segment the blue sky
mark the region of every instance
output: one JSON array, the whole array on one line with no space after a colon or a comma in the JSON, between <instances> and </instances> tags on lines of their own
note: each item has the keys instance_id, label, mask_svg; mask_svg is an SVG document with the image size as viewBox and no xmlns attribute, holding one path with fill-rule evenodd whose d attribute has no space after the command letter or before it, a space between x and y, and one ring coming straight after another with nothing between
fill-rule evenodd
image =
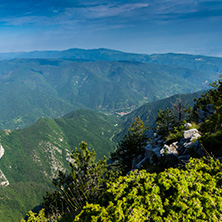
<instances>
[{"instance_id":1,"label":"blue sky","mask_svg":"<svg viewBox=\"0 0 222 222\"><path fill-rule=\"evenodd\" d=\"M182 1L174 0L135 0L131 1L119 0L102 0L98 1L92 0L86 0L82 1L74 0L11 0L4 1L0 0L0 52L43 50L61 50L71 48L82 48L86 49L97 48L110 48L128 52L149 53L147 54L156 53L175 52L197 54L222 56L222 0L186 0Z\"/></svg>"}]
</instances>

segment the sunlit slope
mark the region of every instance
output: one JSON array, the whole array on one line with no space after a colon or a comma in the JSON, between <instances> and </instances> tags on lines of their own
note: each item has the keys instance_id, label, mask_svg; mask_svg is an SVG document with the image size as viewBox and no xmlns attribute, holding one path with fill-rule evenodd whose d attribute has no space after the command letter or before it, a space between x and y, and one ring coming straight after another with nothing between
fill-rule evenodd
<instances>
[{"instance_id":1,"label":"sunlit slope","mask_svg":"<svg viewBox=\"0 0 222 222\"><path fill-rule=\"evenodd\" d=\"M65 171L68 167L68 161L72 150L82 141L86 141L90 147L95 149L98 158L103 158L103 156L108 154L115 149L116 142L113 139L114 135L120 131L117 118L108 116L89 110L78 110L69 114L63 118L53 120L42 118L32 126L21 130L5 131L0 131L1 139L1 143L5 151L0 163L0 170L9 182L9 186L5 188L1 187L0 195L1 199L0 204L0 221L17 221L24 216L26 212L40 203L45 192L50 190L52 185L52 179L57 177L59 170Z\"/></svg>"},{"instance_id":2,"label":"sunlit slope","mask_svg":"<svg viewBox=\"0 0 222 222\"><path fill-rule=\"evenodd\" d=\"M217 78L218 73L211 73L189 69L156 64L150 64L130 61L114 62L101 61L91 62L51 59L16 59L7 61L0 61L0 91L1 95L0 102L0 128L5 129L21 128L32 124L42 116L50 118L55 118L60 117L69 112L78 108L88 108L103 111L108 113L125 112L132 110L149 101L153 101L171 96L177 93L189 93L204 89L208 86L208 82Z\"/></svg>"}]
</instances>

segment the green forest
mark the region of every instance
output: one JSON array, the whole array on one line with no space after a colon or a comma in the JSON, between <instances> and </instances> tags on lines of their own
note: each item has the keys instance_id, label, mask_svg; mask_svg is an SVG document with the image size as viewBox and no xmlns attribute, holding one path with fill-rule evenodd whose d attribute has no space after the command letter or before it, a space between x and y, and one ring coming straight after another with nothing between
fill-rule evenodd
<instances>
[{"instance_id":1,"label":"green forest","mask_svg":"<svg viewBox=\"0 0 222 222\"><path fill-rule=\"evenodd\" d=\"M59 177L52 179L53 189L44 194L44 199L38 212L29 211L26 220L33 221L124 221L222 221L222 165L221 161L222 151L222 78L211 84L211 88L195 101L193 107L186 108L180 97L170 108L159 110L153 130L153 137L149 137L147 133L148 129L140 117L136 117L134 121L117 145L116 149L111 152L108 160L106 157L97 159L95 150L88 149L87 143L83 142L72 152L70 161L69 172L64 173L60 170ZM158 137L157 143L164 144L164 149L160 149L160 155L153 149L148 159L148 146L154 146L154 140ZM173 151L168 148L173 146L171 145L183 141L183 145L178 145L177 155L183 160L179 162L172 158ZM191 132L195 132L196 137L187 135Z\"/></svg>"}]
</instances>

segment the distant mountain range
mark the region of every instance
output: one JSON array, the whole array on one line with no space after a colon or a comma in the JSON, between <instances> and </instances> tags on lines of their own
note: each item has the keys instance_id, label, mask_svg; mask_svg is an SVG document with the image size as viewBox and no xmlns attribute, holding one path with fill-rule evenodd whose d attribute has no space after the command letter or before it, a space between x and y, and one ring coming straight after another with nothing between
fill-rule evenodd
<instances>
[{"instance_id":1,"label":"distant mountain range","mask_svg":"<svg viewBox=\"0 0 222 222\"><path fill-rule=\"evenodd\" d=\"M0 60L20 58L26 58L59 59L79 60L98 61L126 61L124 60L130 61L134 61L160 64L169 65L188 68L190 69L207 71L220 72L222 71L221 62L222 64L222 58L205 56L200 55L178 54L174 53L160 54L152 54L152 55L133 53L128 53L115 50L101 48L97 49L90 49L88 50L84 49L75 48L61 51L38 51L24 52L4 53L0 53Z\"/></svg>"},{"instance_id":2,"label":"distant mountain range","mask_svg":"<svg viewBox=\"0 0 222 222\"><path fill-rule=\"evenodd\" d=\"M178 93L190 93L206 89L208 88L208 84L218 78L222 65L222 59L218 58L210 57L176 54L148 55L127 53L105 49L86 50L78 49L71 49L64 51L44 51L24 53L14 53L0 54L0 58L5 59L0 62L0 129L9 129L22 128L32 124L42 116L50 118L55 118L60 117L67 113L79 108L87 108L112 114L119 113L126 113L135 109L144 103L168 97Z\"/></svg>"}]
</instances>

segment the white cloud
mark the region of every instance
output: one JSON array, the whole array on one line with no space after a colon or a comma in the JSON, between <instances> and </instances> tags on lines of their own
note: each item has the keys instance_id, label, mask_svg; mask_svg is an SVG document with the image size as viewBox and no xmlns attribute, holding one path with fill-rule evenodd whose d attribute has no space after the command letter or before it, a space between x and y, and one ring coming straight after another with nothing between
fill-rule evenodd
<instances>
[{"instance_id":1,"label":"white cloud","mask_svg":"<svg viewBox=\"0 0 222 222\"><path fill-rule=\"evenodd\" d=\"M89 18L96 18L105 17L120 16L124 14L125 13L127 13L137 9L145 8L149 6L149 4L143 3L135 3L133 4L127 4L119 5L121 6L111 4L107 5L102 5L94 6L82 9L83 16L85 16Z\"/></svg>"},{"instance_id":2,"label":"white cloud","mask_svg":"<svg viewBox=\"0 0 222 222\"><path fill-rule=\"evenodd\" d=\"M107 4L92 6L84 7L80 7L66 8L60 12L53 10L54 14L50 16L35 16L27 15L18 17L14 17L2 18L0 22L5 25L12 26L35 25L40 27L53 26L62 26L62 28L72 29L74 26L83 25L87 25L94 24L93 19L100 27L100 23L98 19L108 19L113 16L120 17L130 17L132 12L136 10L149 7L149 4L145 3L133 3L129 4L120 4L122 5L114 4ZM123 27L123 24L119 23L120 24L111 24L112 20L109 26L116 27Z\"/></svg>"}]
</instances>

